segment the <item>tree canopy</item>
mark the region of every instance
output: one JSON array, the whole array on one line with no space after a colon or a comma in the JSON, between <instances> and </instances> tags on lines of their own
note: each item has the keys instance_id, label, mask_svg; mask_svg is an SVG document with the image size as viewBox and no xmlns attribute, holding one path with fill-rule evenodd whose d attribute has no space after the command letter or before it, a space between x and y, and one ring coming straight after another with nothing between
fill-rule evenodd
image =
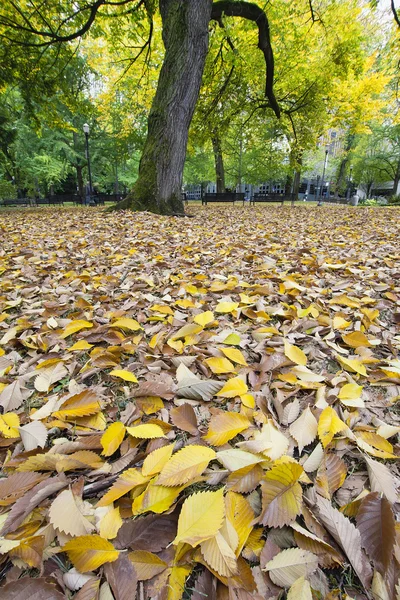
<instances>
[{"instance_id":1,"label":"tree canopy","mask_svg":"<svg viewBox=\"0 0 400 600\"><path fill-rule=\"evenodd\" d=\"M377 26L382 14L378 4L361 0L277 2L214 1L150 0L97 1L78 4L69 0L45 0L39 6L28 1L7 0L0 9L1 58L4 66L0 75L0 167L4 182L14 182L17 189L39 189L46 194L49 187L82 186L86 166L81 129L83 122L91 124L94 178L103 190L132 190L123 206L170 213L182 211L180 194L182 183L219 182L219 188L269 180L284 180L297 194L300 178L328 130L336 129L345 140L335 176L338 190L343 187L357 145L356 156L371 143L391 106L392 121L379 131L392 155L398 109L396 44L400 36L393 3L383 28Z\"/></svg>"}]
</instances>

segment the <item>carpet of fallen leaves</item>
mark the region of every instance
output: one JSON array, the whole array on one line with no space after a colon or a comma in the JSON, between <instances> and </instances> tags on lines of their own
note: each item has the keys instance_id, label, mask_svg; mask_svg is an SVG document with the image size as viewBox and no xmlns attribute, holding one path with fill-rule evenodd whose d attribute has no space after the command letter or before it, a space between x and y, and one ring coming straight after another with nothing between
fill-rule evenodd
<instances>
[{"instance_id":1,"label":"carpet of fallen leaves","mask_svg":"<svg viewBox=\"0 0 400 600\"><path fill-rule=\"evenodd\" d=\"M161 600L361 599L388 600L400 598L400 528L397 523L400 414L400 278L399 211L392 209L339 208L262 208L212 207L192 209L193 218L165 218L143 213L107 213L94 209L13 211L0 214L0 461L0 597L9 600L126 600L154 598Z\"/></svg>"}]
</instances>

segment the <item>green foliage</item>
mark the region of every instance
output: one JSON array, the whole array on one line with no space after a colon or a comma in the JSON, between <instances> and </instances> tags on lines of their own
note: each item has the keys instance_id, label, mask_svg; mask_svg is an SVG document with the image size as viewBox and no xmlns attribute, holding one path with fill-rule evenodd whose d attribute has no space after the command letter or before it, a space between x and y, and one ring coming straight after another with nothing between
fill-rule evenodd
<instances>
[{"instance_id":1,"label":"green foliage","mask_svg":"<svg viewBox=\"0 0 400 600\"><path fill-rule=\"evenodd\" d=\"M16 191L15 187L12 183L12 182L4 180L5 179L0 179L0 198L1 200L8 199L15 199L16 197Z\"/></svg>"}]
</instances>

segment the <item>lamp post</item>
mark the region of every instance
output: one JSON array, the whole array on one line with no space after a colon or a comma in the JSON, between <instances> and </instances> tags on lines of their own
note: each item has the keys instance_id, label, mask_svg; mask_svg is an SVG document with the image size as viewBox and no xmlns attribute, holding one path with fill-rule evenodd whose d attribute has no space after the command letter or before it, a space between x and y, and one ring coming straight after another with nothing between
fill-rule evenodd
<instances>
[{"instance_id":1,"label":"lamp post","mask_svg":"<svg viewBox=\"0 0 400 600\"><path fill-rule=\"evenodd\" d=\"M89 186L89 195L88 193L86 204L91 204L92 198L92 193L93 189L92 184L91 165L90 163L89 144L89 135L90 131L89 126L86 122L83 126L83 130L85 135L86 147L86 155L88 168Z\"/></svg>"},{"instance_id":2,"label":"lamp post","mask_svg":"<svg viewBox=\"0 0 400 600\"><path fill-rule=\"evenodd\" d=\"M325 175L326 170L328 161L328 157L329 149L330 148L326 147L325 152L325 157L323 171L321 183L321 188L320 199L318 205L319 206L323 205L322 204L323 196L323 191Z\"/></svg>"}]
</instances>

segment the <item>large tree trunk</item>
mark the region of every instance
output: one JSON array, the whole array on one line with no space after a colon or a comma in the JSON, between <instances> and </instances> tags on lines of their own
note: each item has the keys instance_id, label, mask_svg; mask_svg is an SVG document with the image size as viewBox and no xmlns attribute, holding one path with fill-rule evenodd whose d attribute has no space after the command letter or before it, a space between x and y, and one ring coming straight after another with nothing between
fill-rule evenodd
<instances>
[{"instance_id":1,"label":"large tree trunk","mask_svg":"<svg viewBox=\"0 0 400 600\"><path fill-rule=\"evenodd\" d=\"M217 193L225 192L225 176L223 159L221 143L221 140L217 131L213 131L212 136L212 142L214 157L216 177L216 181Z\"/></svg>"},{"instance_id":2,"label":"large tree trunk","mask_svg":"<svg viewBox=\"0 0 400 600\"><path fill-rule=\"evenodd\" d=\"M157 89L150 112L148 122L148 133L140 163L138 179L131 193L126 200L118 204L116 208L131 208L137 210L146 210L161 214L185 213L181 197L182 177L187 145L188 133L199 92L208 48L208 27L211 15L212 0L159 0L163 29L163 39L165 47L165 55L159 78Z\"/></svg>"}]
</instances>

